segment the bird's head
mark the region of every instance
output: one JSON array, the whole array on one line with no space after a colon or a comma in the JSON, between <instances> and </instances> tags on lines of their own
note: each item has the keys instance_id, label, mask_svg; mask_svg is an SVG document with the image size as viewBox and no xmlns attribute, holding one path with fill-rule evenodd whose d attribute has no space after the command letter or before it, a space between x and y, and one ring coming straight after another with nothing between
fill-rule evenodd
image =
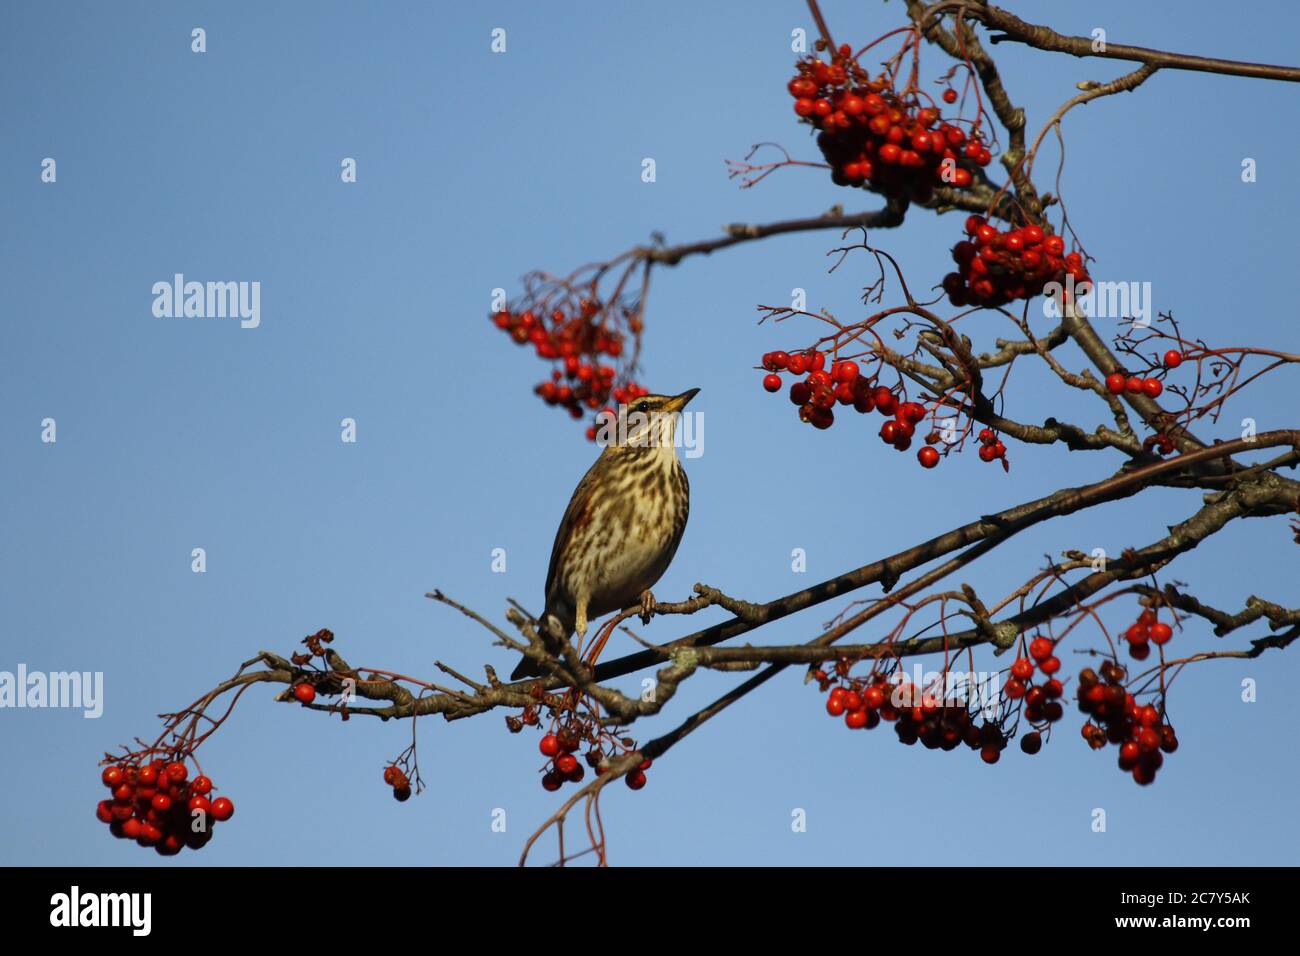
<instances>
[{"instance_id":1,"label":"bird's head","mask_svg":"<svg viewBox=\"0 0 1300 956\"><path fill-rule=\"evenodd\" d=\"M680 413L699 391L697 387L677 395L669 396L654 394L643 395L619 407L617 423L609 422L598 430L598 436L603 436L603 442L607 447L624 448L672 448Z\"/></svg>"}]
</instances>

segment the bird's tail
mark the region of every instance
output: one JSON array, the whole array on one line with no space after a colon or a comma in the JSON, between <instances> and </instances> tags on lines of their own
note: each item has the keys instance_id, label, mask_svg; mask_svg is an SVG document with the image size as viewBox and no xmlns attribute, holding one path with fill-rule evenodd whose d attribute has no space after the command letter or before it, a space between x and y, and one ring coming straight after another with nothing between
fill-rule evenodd
<instances>
[{"instance_id":1,"label":"bird's tail","mask_svg":"<svg viewBox=\"0 0 1300 956\"><path fill-rule=\"evenodd\" d=\"M524 656L512 672L510 676L510 681L516 681L523 680L528 678L541 676L541 670L535 661L531 657Z\"/></svg>"},{"instance_id":2,"label":"bird's tail","mask_svg":"<svg viewBox=\"0 0 1300 956\"><path fill-rule=\"evenodd\" d=\"M538 625L543 627L542 633L544 641L548 646L553 643L549 629L544 627L544 623L550 617L556 618L567 639L573 634L573 625L569 616L548 607L543 613ZM542 672L536 661L526 654L511 673L510 680L515 681L541 676Z\"/></svg>"}]
</instances>

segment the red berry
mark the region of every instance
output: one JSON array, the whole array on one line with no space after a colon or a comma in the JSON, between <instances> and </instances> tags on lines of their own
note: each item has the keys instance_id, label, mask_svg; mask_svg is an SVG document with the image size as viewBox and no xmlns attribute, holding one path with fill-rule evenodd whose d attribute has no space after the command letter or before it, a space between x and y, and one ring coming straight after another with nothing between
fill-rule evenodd
<instances>
[{"instance_id":1,"label":"red berry","mask_svg":"<svg viewBox=\"0 0 1300 956\"><path fill-rule=\"evenodd\" d=\"M983 747L980 754L982 760L986 763L991 765L997 763L1000 758L1000 749L996 746L990 744Z\"/></svg>"},{"instance_id":2,"label":"red berry","mask_svg":"<svg viewBox=\"0 0 1300 956\"><path fill-rule=\"evenodd\" d=\"M562 775L553 770L544 774L541 781L543 788L549 792L554 792L560 788L564 779Z\"/></svg>"},{"instance_id":3,"label":"red berry","mask_svg":"<svg viewBox=\"0 0 1300 956\"><path fill-rule=\"evenodd\" d=\"M1011 672L1014 677L1022 681L1030 679L1033 675L1034 667L1030 660L1026 658L1019 658L1011 665Z\"/></svg>"},{"instance_id":4,"label":"red berry","mask_svg":"<svg viewBox=\"0 0 1300 956\"><path fill-rule=\"evenodd\" d=\"M1126 391L1132 394L1142 394L1144 391L1144 379L1136 376L1130 376L1126 382Z\"/></svg>"},{"instance_id":5,"label":"red berry","mask_svg":"<svg viewBox=\"0 0 1300 956\"><path fill-rule=\"evenodd\" d=\"M305 683L299 683L294 688L294 695L298 701L304 704L309 704L313 702L316 696L316 690L311 684Z\"/></svg>"},{"instance_id":6,"label":"red berry","mask_svg":"<svg viewBox=\"0 0 1300 956\"><path fill-rule=\"evenodd\" d=\"M211 813L214 819L218 821L224 821L229 819L233 816L234 810L233 802L228 797L219 797L211 803Z\"/></svg>"},{"instance_id":7,"label":"red berry","mask_svg":"<svg viewBox=\"0 0 1300 956\"><path fill-rule=\"evenodd\" d=\"M1147 378L1142 383L1142 390L1148 397L1155 398L1159 396L1163 390L1163 385L1158 379L1152 378Z\"/></svg>"},{"instance_id":8,"label":"red berry","mask_svg":"<svg viewBox=\"0 0 1300 956\"><path fill-rule=\"evenodd\" d=\"M1151 641L1160 646L1172 638L1172 629L1167 623L1161 622L1156 622L1149 627Z\"/></svg>"},{"instance_id":9,"label":"red berry","mask_svg":"<svg viewBox=\"0 0 1300 956\"><path fill-rule=\"evenodd\" d=\"M117 787L125 780L125 774L123 769L118 766L109 766L104 768L101 775L101 780L104 785L113 788Z\"/></svg>"},{"instance_id":10,"label":"red berry","mask_svg":"<svg viewBox=\"0 0 1300 956\"><path fill-rule=\"evenodd\" d=\"M195 795L190 797L186 807L192 812L197 810L207 814L211 809L211 803L205 796Z\"/></svg>"},{"instance_id":11,"label":"red berry","mask_svg":"<svg viewBox=\"0 0 1300 956\"><path fill-rule=\"evenodd\" d=\"M1140 645L1145 643L1150 635L1149 630L1146 626L1140 623L1135 623L1129 627L1125 634L1125 638L1133 645Z\"/></svg>"},{"instance_id":12,"label":"red berry","mask_svg":"<svg viewBox=\"0 0 1300 956\"><path fill-rule=\"evenodd\" d=\"M1053 656L1049 656L1040 662L1040 669L1046 674L1050 675L1055 673L1060 670L1061 664L1059 658Z\"/></svg>"},{"instance_id":13,"label":"red berry","mask_svg":"<svg viewBox=\"0 0 1300 956\"><path fill-rule=\"evenodd\" d=\"M838 717L842 715L846 709L843 697L838 697L833 695L828 698L825 706L828 714L833 717Z\"/></svg>"},{"instance_id":14,"label":"red berry","mask_svg":"<svg viewBox=\"0 0 1300 956\"><path fill-rule=\"evenodd\" d=\"M859 708L846 711L844 715L846 726L852 729L860 729L866 726L868 713L866 708Z\"/></svg>"},{"instance_id":15,"label":"red berry","mask_svg":"<svg viewBox=\"0 0 1300 956\"><path fill-rule=\"evenodd\" d=\"M956 90L949 88L943 91L942 98L944 102L950 104L955 103L958 97Z\"/></svg>"},{"instance_id":16,"label":"red berry","mask_svg":"<svg viewBox=\"0 0 1300 956\"><path fill-rule=\"evenodd\" d=\"M197 794L207 794L212 789L212 782L206 775L199 775L193 781L191 785L192 791Z\"/></svg>"},{"instance_id":17,"label":"red berry","mask_svg":"<svg viewBox=\"0 0 1300 956\"><path fill-rule=\"evenodd\" d=\"M1171 369L1177 368L1182 364L1183 358L1183 354L1176 350L1168 350L1163 357L1163 361L1166 368Z\"/></svg>"},{"instance_id":18,"label":"red berry","mask_svg":"<svg viewBox=\"0 0 1300 956\"><path fill-rule=\"evenodd\" d=\"M548 733L542 737L539 743L539 750L544 756L551 757L555 757L560 751L559 740L555 734Z\"/></svg>"},{"instance_id":19,"label":"red berry","mask_svg":"<svg viewBox=\"0 0 1300 956\"><path fill-rule=\"evenodd\" d=\"M1048 255L1060 257L1064 251L1064 243L1061 237L1057 236L1048 236L1043 243L1044 250Z\"/></svg>"},{"instance_id":20,"label":"red berry","mask_svg":"<svg viewBox=\"0 0 1300 956\"><path fill-rule=\"evenodd\" d=\"M566 753L556 759L555 764L556 769L562 774L566 776L572 773L578 765L577 758L570 753Z\"/></svg>"},{"instance_id":21,"label":"red berry","mask_svg":"<svg viewBox=\"0 0 1300 956\"><path fill-rule=\"evenodd\" d=\"M151 764L140 768L137 777L138 783L143 786L152 786L157 783L158 773L158 769Z\"/></svg>"},{"instance_id":22,"label":"red berry","mask_svg":"<svg viewBox=\"0 0 1300 956\"><path fill-rule=\"evenodd\" d=\"M1107 376L1106 381L1106 386L1109 392L1116 395L1120 394L1124 392L1128 381L1127 376L1120 372L1114 372Z\"/></svg>"},{"instance_id":23,"label":"red berry","mask_svg":"<svg viewBox=\"0 0 1300 956\"><path fill-rule=\"evenodd\" d=\"M166 769L167 780L172 784L179 784L184 782L187 776L187 769L184 763L179 761L175 761L168 765Z\"/></svg>"},{"instance_id":24,"label":"red berry","mask_svg":"<svg viewBox=\"0 0 1300 956\"><path fill-rule=\"evenodd\" d=\"M164 813L170 809L172 805L172 801L170 796L164 793L159 792L152 797L151 804L152 808L160 813Z\"/></svg>"},{"instance_id":25,"label":"red berry","mask_svg":"<svg viewBox=\"0 0 1300 956\"><path fill-rule=\"evenodd\" d=\"M1030 644L1030 656L1040 664L1052 656L1053 642L1045 637L1036 637Z\"/></svg>"},{"instance_id":26,"label":"red berry","mask_svg":"<svg viewBox=\"0 0 1300 956\"><path fill-rule=\"evenodd\" d=\"M919 450L917 455L919 463L925 468L929 469L935 467L939 462L940 456L938 451L932 446L926 445Z\"/></svg>"},{"instance_id":27,"label":"red berry","mask_svg":"<svg viewBox=\"0 0 1300 956\"><path fill-rule=\"evenodd\" d=\"M913 402L905 402L896 409L896 413L900 419L914 425L923 421L926 415L925 407L919 403Z\"/></svg>"},{"instance_id":28,"label":"red berry","mask_svg":"<svg viewBox=\"0 0 1300 956\"><path fill-rule=\"evenodd\" d=\"M1135 742L1131 741L1127 741L1121 746L1119 756L1119 765L1121 769L1127 770L1135 766L1140 755L1139 745Z\"/></svg>"},{"instance_id":29,"label":"red berry","mask_svg":"<svg viewBox=\"0 0 1300 956\"><path fill-rule=\"evenodd\" d=\"M1029 755L1037 754L1041 750L1042 744L1042 739L1040 734L1036 732L1030 732L1021 737L1020 745L1023 752Z\"/></svg>"},{"instance_id":30,"label":"red berry","mask_svg":"<svg viewBox=\"0 0 1300 956\"><path fill-rule=\"evenodd\" d=\"M763 380L763 386L766 391L771 392L777 392L782 386L782 381L779 375L773 373L765 376Z\"/></svg>"},{"instance_id":31,"label":"red berry","mask_svg":"<svg viewBox=\"0 0 1300 956\"><path fill-rule=\"evenodd\" d=\"M639 769L629 773L625 778L628 788L635 791L642 789L645 785L647 779L645 773Z\"/></svg>"}]
</instances>

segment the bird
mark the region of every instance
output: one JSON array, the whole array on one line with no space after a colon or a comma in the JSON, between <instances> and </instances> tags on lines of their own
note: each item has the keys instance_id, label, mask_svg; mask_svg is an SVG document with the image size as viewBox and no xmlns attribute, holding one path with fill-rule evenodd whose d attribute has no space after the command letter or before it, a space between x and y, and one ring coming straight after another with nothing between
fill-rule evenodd
<instances>
[{"instance_id":1,"label":"bird","mask_svg":"<svg viewBox=\"0 0 1300 956\"><path fill-rule=\"evenodd\" d=\"M557 631L568 641L575 633L581 642L591 620L638 605L647 617L654 602L650 590L669 567L682 538L689 514L689 483L675 450L674 437L680 413L700 390L694 388L674 396L647 394L619 407L617 422L610 423L604 449L576 487L555 536L546 579L544 612L539 620L542 638L552 652L558 650L551 635ZM526 655L510 676L513 681L541 674L537 662Z\"/></svg>"}]
</instances>

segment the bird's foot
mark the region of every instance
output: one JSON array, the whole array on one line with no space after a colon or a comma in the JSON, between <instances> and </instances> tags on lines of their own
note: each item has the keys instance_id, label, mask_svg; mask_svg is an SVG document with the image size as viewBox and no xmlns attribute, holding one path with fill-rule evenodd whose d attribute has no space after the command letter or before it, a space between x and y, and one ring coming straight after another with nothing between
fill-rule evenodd
<instances>
[{"instance_id":1,"label":"bird's foot","mask_svg":"<svg viewBox=\"0 0 1300 956\"><path fill-rule=\"evenodd\" d=\"M656 603L653 593L648 589L642 593L640 601L640 618L643 625L648 625L654 612L654 606Z\"/></svg>"}]
</instances>

